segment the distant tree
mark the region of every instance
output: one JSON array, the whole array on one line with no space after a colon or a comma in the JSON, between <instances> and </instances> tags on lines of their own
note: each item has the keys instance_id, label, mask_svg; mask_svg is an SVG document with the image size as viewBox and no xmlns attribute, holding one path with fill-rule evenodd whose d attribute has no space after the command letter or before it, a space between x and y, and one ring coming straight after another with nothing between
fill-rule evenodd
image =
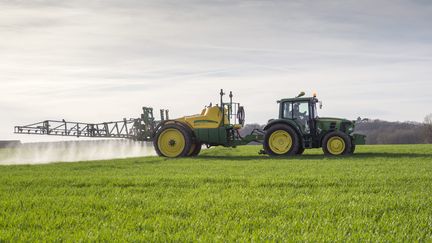
<instances>
[{"instance_id":1,"label":"distant tree","mask_svg":"<svg viewBox=\"0 0 432 243\"><path fill-rule=\"evenodd\" d=\"M426 142L431 143L432 143L432 113L428 115L424 118L425 135L426 137Z\"/></svg>"},{"instance_id":2,"label":"distant tree","mask_svg":"<svg viewBox=\"0 0 432 243\"><path fill-rule=\"evenodd\" d=\"M366 142L369 144L412 144L425 143L425 137L424 126L422 123L410 122L391 122L379 120L368 120L362 119L362 121L356 124L356 132L367 135Z\"/></svg>"},{"instance_id":3,"label":"distant tree","mask_svg":"<svg viewBox=\"0 0 432 243\"><path fill-rule=\"evenodd\" d=\"M240 134L241 136L245 136L249 134L255 129L263 129L264 126L259 124L254 123L252 124L247 124L240 130Z\"/></svg>"}]
</instances>

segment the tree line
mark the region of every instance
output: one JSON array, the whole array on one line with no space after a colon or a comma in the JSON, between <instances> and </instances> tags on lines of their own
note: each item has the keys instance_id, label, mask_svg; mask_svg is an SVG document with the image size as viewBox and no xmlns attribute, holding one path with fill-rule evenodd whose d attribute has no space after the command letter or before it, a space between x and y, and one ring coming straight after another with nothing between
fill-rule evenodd
<instances>
[{"instance_id":1,"label":"tree line","mask_svg":"<svg viewBox=\"0 0 432 243\"><path fill-rule=\"evenodd\" d=\"M366 144L415 144L432 143L432 134L430 130L430 125L425 124L417 122L392 122L377 119L373 120L369 120L358 122L356 124L355 132L367 135Z\"/></svg>"}]
</instances>

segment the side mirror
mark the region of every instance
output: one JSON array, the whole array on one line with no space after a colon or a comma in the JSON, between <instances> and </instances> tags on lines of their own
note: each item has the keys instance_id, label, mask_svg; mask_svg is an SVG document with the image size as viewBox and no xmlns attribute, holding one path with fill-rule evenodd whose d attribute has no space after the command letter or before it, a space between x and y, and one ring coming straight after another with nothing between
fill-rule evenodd
<instances>
[{"instance_id":1,"label":"side mirror","mask_svg":"<svg viewBox=\"0 0 432 243\"><path fill-rule=\"evenodd\" d=\"M322 105L322 101L319 101L319 108L322 109L323 103Z\"/></svg>"}]
</instances>

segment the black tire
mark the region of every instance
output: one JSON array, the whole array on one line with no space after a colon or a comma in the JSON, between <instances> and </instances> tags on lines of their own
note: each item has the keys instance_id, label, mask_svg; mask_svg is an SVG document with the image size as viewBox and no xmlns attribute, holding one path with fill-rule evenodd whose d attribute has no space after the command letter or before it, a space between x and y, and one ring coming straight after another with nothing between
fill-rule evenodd
<instances>
[{"instance_id":1,"label":"black tire","mask_svg":"<svg viewBox=\"0 0 432 243\"><path fill-rule=\"evenodd\" d=\"M352 145L350 137L346 134L342 132L338 131L333 131L324 136L322 143L322 148L325 155L333 156L344 155L350 154L350 153L352 149ZM329 148L328 149L329 144L328 143L331 138L337 139L339 138L343 140L345 147L340 153L331 152Z\"/></svg>"},{"instance_id":2,"label":"black tire","mask_svg":"<svg viewBox=\"0 0 432 243\"><path fill-rule=\"evenodd\" d=\"M267 129L265 134L264 139L263 147L266 153L267 154L273 156L285 156L296 155L299 150L300 146L300 143L299 138L296 132L290 126L283 124L276 124ZM278 153L272 150L270 144L269 145L269 140L272 134L277 131L284 131L288 133L291 136L292 144L288 151L283 153Z\"/></svg>"},{"instance_id":3,"label":"black tire","mask_svg":"<svg viewBox=\"0 0 432 243\"><path fill-rule=\"evenodd\" d=\"M200 143L195 143L195 147L194 147L192 152L188 155L192 157L198 156L199 152L200 153L202 146L202 144Z\"/></svg>"},{"instance_id":4,"label":"black tire","mask_svg":"<svg viewBox=\"0 0 432 243\"><path fill-rule=\"evenodd\" d=\"M355 143L354 145L353 143L351 146L350 154L354 154L356 147Z\"/></svg>"},{"instance_id":5,"label":"black tire","mask_svg":"<svg viewBox=\"0 0 432 243\"><path fill-rule=\"evenodd\" d=\"M296 154L298 155L302 155L304 153L305 149L306 148L300 147L299 148L299 149Z\"/></svg>"},{"instance_id":6,"label":"black tire","mask_svg":"<svg viewBox=\"0 0 432 243\"><path fill-rule=\"evenodd\" d=\"M153 141L153 143L156 152L159 156L168 157L182 157L187 156L191 148L192 144L192 136L191 132L186 129L182 126L177 124L165 124L167 125L163 125L160 129L159 128ZM162 133L169 129L174 129L181 133L184 139L185 145L184 147L178 155L174 156L170 156L162 152L158 145L158 141Z\"/></svg>"},{"instance_id":7,"label":"black tire","mask_svg":"<svg viewBox=\"0 0 432 243\"><path fill-rule=\"evenodd\" d=\"M237 113L237 115L238 123L243 126L244 126L245 118L245 113L244 108L243 106L239 106Z\"/></svg>"}]
</instances>

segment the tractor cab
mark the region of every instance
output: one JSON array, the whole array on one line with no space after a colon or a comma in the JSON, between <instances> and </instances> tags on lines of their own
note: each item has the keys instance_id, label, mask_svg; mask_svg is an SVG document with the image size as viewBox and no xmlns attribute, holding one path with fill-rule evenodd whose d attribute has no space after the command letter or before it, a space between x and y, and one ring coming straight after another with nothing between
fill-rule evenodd
<instances>
[{"instance_id":1,"label":"tractor cab","mask_svg":"<svg viewBox=\"0 0 432 243\"><path fill-rule=\"evenodd\" d=\"M303 95L300 95L295 98L291 98L279 100L278 103L280 104L279 115L279 119L288 119L294 121L304 134L310 134L316 132L316 119L318 118L317 111L317 104L319 102L315 95L312 97L300 97Z\"/></svg>"}]
</instances>

